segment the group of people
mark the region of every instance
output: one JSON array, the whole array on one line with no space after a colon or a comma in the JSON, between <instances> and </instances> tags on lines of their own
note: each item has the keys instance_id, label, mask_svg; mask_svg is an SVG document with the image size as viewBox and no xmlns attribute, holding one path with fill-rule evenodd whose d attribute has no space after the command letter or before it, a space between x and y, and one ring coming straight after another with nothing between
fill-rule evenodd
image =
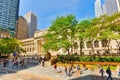
<instances>
[{"instance_id":1,"label":"group of people","mask_svg":"<svg viewBox=\"0 0 120 80\"><path fill-rule=\"evenodd\" d=\"M46 61L45 57L40 57L42 56L37 57L33 56L35 57L25 57L27 58L22 57L18 58L14 58L11 60L8 59L10 58L5 58L4 60L4 57L1 61L1 63L2 63L4 68L6 68L10 62L11 66L12 64L12 69L15 68L19 67L18 66L22 67L26 67L30 65L28 64L39 64L43 66L45 65L45 61Z\"/></svg>"},{"instance_id":2,"label":"group of people","mask_svg":"<svg viewBox=\"0 0 120 80\"><path fill-rule=\"evenodd\" d=\"M108 76L106 80L110 80L108 79L112 80L112 76L111 78L112 74L112 72L109 66L108 67L106 70L106 72ZM104 78L104 74L105 72L103 68L101 67L100 66L99 72L101 75L102 80ZM117 73L118 76L120 76L120 68L118 68Z\"/></svg>"},{"instance_id":3,"label":"group of people","mask_svg":"<svg viewBox=\"0 0 120 80\"><path fill-rule=\"evenodd\" d=\"M64 65L64 72L66 76L70 76L75 72L79 74L82 74L80 73L84 70L86 70L86 65L83 65L82 69L81 69L79 64L76 64L76 67L72 66L74 65L72 64L68 66ZM57 73L60 73L61 71L61 69L56 65L58 64L54 64L54 68Z\"/></svg>"},{"instance_id":4,"label":"group of people","mask_svg":"<svg viewBox=\"0 0 120 80\"><path fill-rule=\"evenodd\" d=\"M74 69L73 65L70 66L66 67L68 66L64 66L64 69L65 75L70 76L71 76L71 75L73 72L73 67Z\"/></svg>"},{"instance_id":5,"label":"group of people","mask_svg":"<svg viewBox=\"0 0 120 80\"><path fill-rule=\"evenodd\" d=\"M80 69L81 70L79 63L78 65L77 63L75 68L72 63L71 65L67 67L68 66L64 66L64 71L65 75L69 76L73 73L74 73L73 69L76 68L76 72L80 74L81 73ZM12 64L13 66L17 66L20 65L21 67L25 67L30 64L30 58L27 58L26 60L23 58L20 59L20 62L17 58L12 60ZM112 74L112 72L109 66L108 67L105 71L102 66L98 65L96 66L99 68L99 72L101 76L102 80L104 77L104 73L107 73L108 76L107 76L106 80L110 80L108 79L112 80L112 76L111 78ZM43 57L39 56L37 59L38 63L43 66L45 65L45 59L46 61L45 57ZM5 67L9 64L9 60L7 59L3 59L2 63L3 61L3 67ZM61 73L61 69L56 65L58 64L54 64L54 68L57 73ZM120 76L120 67L118 64L117 69L118 76ZM82 70L86 70L87 69L85 64L83 64ZM32 59L34 59L33 57Z\"/></svg>"},{"instance_id":6,"label":"group of people","mask_svg":"<svg viewBox=\"0 0 120 80\"><path fill-rule=\"evenodd\" d=\"M87 65L83 65L82 69L81 69L79 64L76 64L76 67L72 66L74 65L67 66L69 67L65 66L64 67L64 71L65 75L70 76L73 72L74 74L74 71L77 73L81 74L81 72L87 69L86 66ZM104 79L104 73L106 73L108 75L106 79L106 80L110 80L108 79L113 80L112 77L112 72L110 68L110 66L107 66L109 67L105 70L104 71L103 67L99 67L99 72L101 76L102 79ZM58 64L54 64L54 68L57 73L63 72L61 70L57 65ZM120 67L118 71L117 70L118 74L116 75L120 76ZM73 71L73 68L76 68L77 69Z\"/></svg>"},{"instance_id":7,"label":"group of people","mask_svg":"<svg viewBox=\"0 0 120 80\"><path fill-rule=\"evenodd\" d=\"M110 67L108 65L108 69L107 67L106 72L108 76L106 80L110 80L108 79L112 80L112 76L111 78L112 73ZM101 73L101 78L103 79L104 78L104 74L105 72L103 68L101 67L99 70L100 75Z\"/></svg>"},{"instance_id":8,"label":"group of people","mask_svg":"<svg viewBox=\"0 0 120 80\"><path fill-rule=\"evenodd\" d=\"M14 58L12 61L12 68L20 66L21 67L27 67L28 66L30 61L29 62L29 58L26 59L26 60L23 58L22 57L19 61L17 58Z\"/></svg>"},{"instance_id":9,"label":"group of people","mask_svg":"<svg viewBox=\"0 0 120 80\"><path fill-rule=\"evenodd\" d=\"M65 74L66 75L70 76L71 74L72 72L73 74L73 66L72 65L70 66L66 67L68 66L64 66L64 70ZM60 73L61 71L61 69L56 65L58 64L54 64L54 68L57 73Z\"/></svg>"}]
</instances>

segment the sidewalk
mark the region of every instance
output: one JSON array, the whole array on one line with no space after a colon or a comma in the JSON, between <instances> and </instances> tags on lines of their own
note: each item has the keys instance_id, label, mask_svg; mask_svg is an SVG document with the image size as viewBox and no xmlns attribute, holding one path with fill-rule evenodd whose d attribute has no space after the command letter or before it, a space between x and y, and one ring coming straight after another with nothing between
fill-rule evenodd
<instances>
[{"instance_id":1,"label":"sidewalk","mask_svg":"<svg viewBox=\"0 0 120 80\"><path fill-rule=\"evenodd\" d=\"M99 72L97 70L93 71L89 70L83 71L82 74L77 73L73 73L70 77L65 75L64 72L64 67L58 67L60 68L62 72L61 73L57 73L54 69L52 65L51 67L50 64L46 62L46 65L44 67L40 65L38 65L33 67L29 67L29 68L18 71L16 73L12 73L5 75L0 76L0 80L101 80ZM117 73L116 72L112 72L112 77L113 77L117 78L112 80L119 80L120 80L120 78L118 79ZM107 75L105 72L104 77L105 75L104 79L105 79Z\"/></svg>"},{"instance_id":2,"label":"sidewalk","mask_svg":"<svg viewBox=\"0 0 120 80\"><path fill-rule=\"evenodd\" d=\"M88 70L82 72L82 74L76 73L72 74L70 77L65 75L64 72L63 68L64 69L65 68L61 67L59 68L63 71L60 73L55 72L54 68L52 67L54 66L49 66L43 67L39 65L40 66L33 67L35 68L31 68L24 70L24 71L35 74L40 75L45 75L56 79L57 80L90 80L94 79L95 80L99 80L99 79L101 80L101 79L100 75L98 71L94 71ZM112 77L117 78L112 80L115 80L120 80L120 79L118 79L117 73L115 72L113 72L112 75ZM104 75L106 79L107 74L105 73ZM87 78L90 78L88 79L84 79L87 75ZM95 78L100 78L98 79L97 79ZM89 75L91 76L88 76Z\"/></svg>"},{"instance_id":3,"label":"sidewalk","mask_svg":"<svg viewBox=\"0 0 120 80\"><path fill-rule=\"evenodd\" d=\"M47 76L41 75L37 75L26 72L22 71L19 71L19 72L11 74L7 74L7 75L0 76L0 80L56 80Z\"/></svg>"}]
</instances>

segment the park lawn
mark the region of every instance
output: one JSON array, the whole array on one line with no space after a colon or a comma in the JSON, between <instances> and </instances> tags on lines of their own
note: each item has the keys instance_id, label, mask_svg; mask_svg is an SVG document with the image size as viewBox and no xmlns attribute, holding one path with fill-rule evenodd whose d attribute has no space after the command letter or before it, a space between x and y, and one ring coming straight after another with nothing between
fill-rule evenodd
<instances>
[{"instance_id":1,"label":"park lawn","mask_svg":"<svg viewBox=\"0 0 120 80\"><path fill-rule=\"evenodd\" d=\"M116 70L116 66L110 66L111 71L112 70ZM105 70L109 67L107 66L103 66L103 70L104 68Z\"/></svg>"},{"instance_id":2,"label":"park lawn","mask_svg":"<svg viewBox=\"0 0 120 80\"><path fill-rule=\"evenodd\" d=\"M70 66L70 64L65 63L57 62L57 65L61 67L64 66Z\"/></svg>"},{"instance_id":3,"label":"park lawn","mask_svg":"<svg viewBox=\"0 0 120 80\"><path fill-rule=\"evenodd\" d=\"M87 65L85 66L89 69L93 68L91 69L97 70L98 70L98 69L97 65ZM57 65L61 67L66 66L70 66L70 64L66 63L57 62ZM116 70L116 66L110 66L110 69L114 71ZM102 66L105 71L108 67L109 66ZM74 67L76 67L76 64L74 64ZM81 67L82 67L81 63L80 66Z\"/></svg>"}]
</instances>

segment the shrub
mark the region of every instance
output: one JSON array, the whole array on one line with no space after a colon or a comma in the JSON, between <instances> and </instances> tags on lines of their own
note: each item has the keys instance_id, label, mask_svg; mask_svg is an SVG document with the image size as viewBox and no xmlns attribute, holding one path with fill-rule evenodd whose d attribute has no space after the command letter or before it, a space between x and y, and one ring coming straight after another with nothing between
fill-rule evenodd
<instances>
[{"instance_id":1,"label":"shrub","mask_svg":"<svg viewBox=\"0 0 120 80\"><path fill-rule=\"evenodd\" d=\"M79 57L79 61L92 61L92 57Z\"/></svg>"},{"instance_id":2,"label":"shrub","mask_svg":"<svg viewBox=\"0 0 120 80\"><path fill-rule=\"evenodd\" d=\"M97 62L103 62L102 58L100 57L96 57L95 60Z\"/></svg>"},{"instance_id":3,"label":"shrub","mask_svg":"<svg viewBox=\"0 0 120 80\"><path fill-rule=\"evenodd\" d=\"M61 62L68 61L74 61L74 59L75 59L73 55L59 55L58 57L57 55L57 60Z\"/></svg>"},{"instance_id":4,"label":"shrub","mask_svg":"<svg viewBox=\"0 0 120 80\"><path fill-rule=\"evenodd\" d=\"M50 63L51 61L51 65L53 65L57 63L57 58L52 58L54 59L51 59Z\"/></svg>"},{"instance_id":5,"label":"shrub","mask_svg":"<svg viewBox=\"0 0 120 80\"><path fill-rule=\"evenodd\" d=\"M57 59L59 62L63 62L76 61L89 62L93 61L94 62L120 62L120 57L118 56L119 57L115 56L117 57L109 56L102 56L98 57L94 56L85 56L81 57L77 55L73 55L75 54L71 55L67 56L69 55L59 55L57 58Z\"/></svg>"},{"instance_id":6,"label":"shrub","mask_svg":"<svg viewBox=\"0 0 120 80\"><path fill-rule=\"evenodd\" d=\"M57 58L58 61L63 62L61 61L66 60L64 59L65 55L58 55Z\"/></svg>"},{"instance_id":7,"label":"shrub","mask_svg":"<svg viewBox=\"0 0 120 80\"><path fill-rule=\"evenodd\" d=\"M47 52L45 56L46 61L49 61L51 58L51 53L49 52Z\"/></svg>"},{"instance_id":8,"label":"shrub","mask_svg":"<svg viewBox=\"0 0 120 80\"><path fill-rule=\"evenodd\" d=\"M116 57L115 56L114 61L119 62L120 62L120 58L118 57Z\"/></svg>"}]
</instances>

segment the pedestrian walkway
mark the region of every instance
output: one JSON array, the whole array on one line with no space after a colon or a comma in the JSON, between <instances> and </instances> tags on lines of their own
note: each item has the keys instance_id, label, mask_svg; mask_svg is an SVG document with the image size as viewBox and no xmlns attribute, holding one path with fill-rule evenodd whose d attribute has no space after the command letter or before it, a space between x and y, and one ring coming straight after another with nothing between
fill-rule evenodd
<instances>
[{"instance_id":1,"label":"pedestrian walkway","mask_svg":"<svg viewBox=\"0 0 120 80\"><path fill-rule=\"evenodd\" d=\"M11 74L7 74L7 75L0 76L0 80L57 80L52 78L51 78L47 76L41 75L37 75L26 72L22 71L19 71L19 72Z\"/></svg>"},{"instance_id":2,"label":"pedestrian walkway","mask_svg":"<svg viewBox=\"0 0 120 80\"><path fill-rule=\"evenodd\" d=\"M37 67L33 67L25 70L24 71L35 74L39 75L37 74L44 75L54 78L58 80L101 80L101 79L100 75L98 71L94 71L88 70L82 72L82 74L76 73L72 74L72 76L69 76L71 77L65 75L63 71L64 71L62 66L60 69L62 70L62 73L56 73L54 70L53 66L48 66L44 67L40 66L35 66ZM114 77L114 79L112 80L120 80L117 76L117 73L115 72L113 72L112 77ZM105 79L107 75L105 72L104 79ZM97 79L98 78L100 79Z\"/></svg>"},{"instance_id":3,"label":"pedestrian walkway","mask_svg":"<svg viewBox=\"0 0 120 80\"><path fill-rule=\"evenodd\" d=\"M3 75L0 76L0 80L101 80L101 78L99 72L96 70L92 71L90 70L82 71L80 75L80 73L73 72L75 73L71 74L71 76L66 76L64 72L64 67L60 67L58 66L61 70L62 72L61 73L57 73L54 69L53 66L49 66L51 65L47 62L46 61L45 66L38 65L31 67L29 67L25 69L20 70L16 69L16 72L11 74ZM112 80L120 80L120 78L117 77L117 73L116 72L112 72L112 77L114 77L114 79ZM105 79L107 75L105 72L104 76L104 80ZM11 69L7 69L5 70L9 70Z\"/></svg>"}]
</instances>

